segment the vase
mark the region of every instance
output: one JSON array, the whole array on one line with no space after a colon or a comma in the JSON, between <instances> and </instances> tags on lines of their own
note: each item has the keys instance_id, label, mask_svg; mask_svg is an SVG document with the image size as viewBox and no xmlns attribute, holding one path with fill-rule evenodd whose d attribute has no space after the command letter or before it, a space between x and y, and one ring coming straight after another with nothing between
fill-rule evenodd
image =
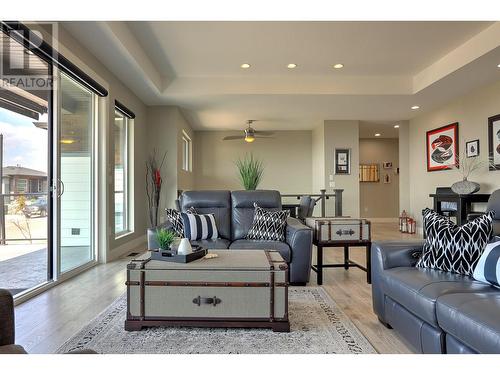
<instances>
[{"instance_id":1,"label":"vase","mask_svg":"<svg viewBox=\"0 0 500 375\"><path fill-rule=\"evenodd\" d=\"M480 184L470 181L469 182L466 178L461 181L456 182L452 184L451 188L453 192L459 195L466 195L475 193L480 190Z\"/></svg>"}]
</instances>

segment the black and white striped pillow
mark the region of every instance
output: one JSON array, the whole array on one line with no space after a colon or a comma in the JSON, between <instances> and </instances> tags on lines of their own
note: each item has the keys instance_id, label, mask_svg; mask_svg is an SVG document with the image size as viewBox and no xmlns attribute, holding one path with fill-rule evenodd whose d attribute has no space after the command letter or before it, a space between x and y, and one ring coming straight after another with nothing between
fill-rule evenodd
<instances>
[{"instance_id":1,"label":"black and white striped pillow","mask_svg":"<svg viewBox=\"0 0 500 375\"><path fill-rule=\"evenodd\" d=\"M183 223L180 212L174 209L167 208L165 211L166 211L166 217L168 221L172 224L172 228L180 238L184 236L184 228ZM197 213L194 207L189 207L186 212L188 213L195 214Z\"/></svg>"},{"instance_id":2,"label":"black and white striped pillow","mask_svg":"<svg viewBox=\"0 0 500 375\"><path fill-rule=\"evenodd\" d=\"M500 241L496 241L487 245L486 248L478 262L473 274L473 278L479 281L488 283L496 287L500 287Z\"/></svg>"},{"instance_id":3,"label":"black and white striped pillow","mask_svg":"<svg viewBox=\"0 0 500 375\"><path fill-rule=\"evenodd\" d=\"M248 239L254 240L277 241L284 242L285 240L286 221L290 213L290 210L278 211L272 211L266 210L254 204L255 207L253 223L246 237Z\"/></svg>"},{"instance_id":4,"label":"black and white striped pillow","mask_svg":"<svg viewBox=\"0 0 500 375\"><path fill-rule=\"evenodd\" d=\"M215 220L215 216L212 214L203 214L199 215L197 214L181 213L184 229L184 237L190 240L218 239L218 232Z\"/></svg>"}]
</instances>

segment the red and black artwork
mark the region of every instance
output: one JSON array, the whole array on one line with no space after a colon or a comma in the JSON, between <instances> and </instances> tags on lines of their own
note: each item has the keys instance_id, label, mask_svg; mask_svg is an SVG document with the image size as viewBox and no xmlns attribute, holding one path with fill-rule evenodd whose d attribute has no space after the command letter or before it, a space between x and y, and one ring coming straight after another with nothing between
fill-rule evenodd
<instances>
[{"instance_id":1,"label":"red and black artwork","mask_svg":"<svg viewBox=\"0 0 500 375\"><path fill-rule=\"evenodd\" d=\"M488 131L489 153L489 157L490 163L489 170L500 170L500 115L489 117L488 122Z\"/></svg>"},{"instance_id":2,"label":"red and black artwork","mask_svg":"<svg viewBox=\"0 0 500 375\"><path fill-rule=\"evenodd\" d=\"M459 166L458 147L459 140L458 139L458 122L435 129L431 130L426 133L427 167L427 171L433 171L450 169Z\"/></svg>"}]
</instances>

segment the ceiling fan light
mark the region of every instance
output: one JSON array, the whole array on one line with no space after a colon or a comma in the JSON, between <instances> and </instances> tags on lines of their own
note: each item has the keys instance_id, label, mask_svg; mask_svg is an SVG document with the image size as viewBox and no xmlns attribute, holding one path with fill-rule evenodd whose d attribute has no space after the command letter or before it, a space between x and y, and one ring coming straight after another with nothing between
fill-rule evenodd
<instances>
[{"instance_id":1,"label":"ceiling fan light","mask_svg":"<svg viewBox=\"0 0 500 375\"><path fill-rule=\"evenodd\" d=\"M251 143L255 141L255 137L252 135L246 135L245 138L244 138L247 143Z\"/></svg>"}]
</instances>

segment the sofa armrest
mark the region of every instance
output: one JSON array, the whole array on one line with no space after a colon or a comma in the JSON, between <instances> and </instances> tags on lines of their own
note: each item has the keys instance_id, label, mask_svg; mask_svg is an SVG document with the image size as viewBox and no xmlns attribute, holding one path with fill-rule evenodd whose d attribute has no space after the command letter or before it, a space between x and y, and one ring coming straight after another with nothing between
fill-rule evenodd
<instances>
[{"instance_id":1,"label":"sofa armrest","mask_svg":"<svg viewBox=\"0 0 500 375\"><path fill-rule=\"evenodd\" d=\"M395 241L373 242L371 248L372 266L377 265L381 270L399 267L410 267L414 266L421 255L424 241L420 240L421 241Z\"/></svg>"},{"instance_id":2,"label":"sofa armrest","mask_svg":"<svg viewBox=\"0 0 500 375\"><path fill-rule=\"evenodd\" d=\"M156 250L160 247L156 239L156 231L159 229L172 229L173 227L171 222L167 220L163 223L160 224L156 227L147 229L147 236L148 250Z\"/></svg>"},{"instance_id":3,"label":"sofa armrest","mask_svg":"<svg viewBox=\"0 0 500 375\"><path fill-rule=\"evenodd\" d=\"M14 305L13 298L10 292L4 289L0 289L0 346L9 345L14 345L15 341L15 335L14 312Z\"/></svg>"},{"instance_id":4,"label":"sofa armrest","mask_svg":"<svg viewBox=\"0 0 500 375\"><path fill-rule=\"evenodd\" d=\"M285 240L291 249L290 276L290 281L293 283L305 283L309 281L310 270L312 258L312 229L303 224L297 218L287 218L286 235Z\"/></svg>"},{"instance_id":5,"label":"sofa armrest","mask_svg":"<svg viewBox=\"0 0 500 375\"><path fill-rule=\"evenodd\" d=\"M422 252L423 241L390 241L386 242L373 242L371 248L371 267L372 289L372 298L374 311L382 322L387 322L385 315L384 271L391 268L402 267L410 267L415 265Z\"/></svg>"}]
</instances>

